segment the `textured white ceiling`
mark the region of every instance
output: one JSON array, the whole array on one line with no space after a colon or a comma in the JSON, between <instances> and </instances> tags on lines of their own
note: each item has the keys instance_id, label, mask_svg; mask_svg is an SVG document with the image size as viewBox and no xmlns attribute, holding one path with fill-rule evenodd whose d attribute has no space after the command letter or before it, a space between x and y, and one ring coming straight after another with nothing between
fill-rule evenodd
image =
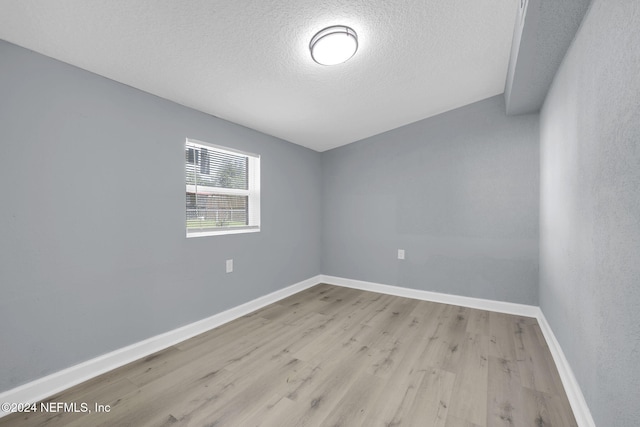
<instances>
[{"instance_id":1,"label":"textured white ceiling","mask_svg":"<svg viewBox=\"0 0 640 427\"><path fill-rule=\"evenodd\" d=\"M498 94L503 93L517 8L517 0L365 0L108 0L0 0L0 38L98 74L184 105L319 151L330 149ZM320 29L333 24L350 25L358 34L360 46L356 55L346 63L330 67L320 66L311 59L308 48L309 39Z\"/></svg>"}]
</instances>

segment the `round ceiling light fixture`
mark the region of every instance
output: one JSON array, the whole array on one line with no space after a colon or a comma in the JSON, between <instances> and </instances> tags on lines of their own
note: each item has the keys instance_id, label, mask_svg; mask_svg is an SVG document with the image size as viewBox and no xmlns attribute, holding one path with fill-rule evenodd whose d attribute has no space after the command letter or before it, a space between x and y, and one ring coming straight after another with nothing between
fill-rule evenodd
<instances>
[{"instance_id":1,"label":"round ceiling light fixture","mask_svg":"<svg viewBox=\"0 0 640 427\"><path fill-rule=\"evenodd\" d=\"M312 38L309 46L313 60L322 65L334 65L345 62L355 54L358 48L358 40L356 32L352 28L342 25L336 25L324 29L320 31Z\"/></svg>"}]
</instances>

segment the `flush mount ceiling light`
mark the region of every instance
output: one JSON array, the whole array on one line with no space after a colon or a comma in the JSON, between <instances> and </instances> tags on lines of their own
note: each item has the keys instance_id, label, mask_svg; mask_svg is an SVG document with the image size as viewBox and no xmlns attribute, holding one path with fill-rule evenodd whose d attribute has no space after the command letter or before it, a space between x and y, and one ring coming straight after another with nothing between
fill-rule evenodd
<instances>
[{"instance_id":1,"label":"flush mount ceiling light","mask_svg":"<svg viewBox=\"0 0 640 427\"><path fill-rule=\"evenodd\" d=\"M314 61L322 65L334 65L345 62L353 56L357 50L358 46L358 41L356 32L349 27L341 25L336 25L324 29L318 32L311 40L309 47Z\"/></svg>"}]
</instances>

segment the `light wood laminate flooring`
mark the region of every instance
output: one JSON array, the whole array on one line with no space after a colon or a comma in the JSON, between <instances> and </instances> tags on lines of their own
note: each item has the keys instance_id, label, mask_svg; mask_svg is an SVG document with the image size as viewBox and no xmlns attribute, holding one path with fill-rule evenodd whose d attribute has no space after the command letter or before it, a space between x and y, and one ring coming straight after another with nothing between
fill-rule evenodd
<instances>
[{"instance_id":1,"label":"light wood laminate flooring","mask_svg":"<svg viewBox=\"0 0 640 427\"><path fill-rule=\"evenodd\" d=\"M512 426L553 427L577 425L548 347L535 319L399 297L328 285L318 285L205 333L57 394L44 402L85 403L92 413L38 413L13 414L0 419L0 426L415 426L466 427ZM94 403L111 406L109 413L95 413Z\"/></svg>"}]
</instances>

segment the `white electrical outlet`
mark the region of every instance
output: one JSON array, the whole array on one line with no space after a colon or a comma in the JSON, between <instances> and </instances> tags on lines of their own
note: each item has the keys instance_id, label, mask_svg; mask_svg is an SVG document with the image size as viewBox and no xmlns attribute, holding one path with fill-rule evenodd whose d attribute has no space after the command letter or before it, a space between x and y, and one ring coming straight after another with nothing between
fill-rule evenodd
<instances>
[{"instance_id":1,"label":"white electrical outlet","mask_svg":"<svg viewBox=\"0 0 640 427\"><path fill-rule=\"evenodd\" d=\"M400 260L404 260L405 258L405 250L403 249L398 249L398 259Z\"/></svg>"},{"instance_id":2,"label":"white electrical outlet","mask_svg":"<svg viewBox=\"0 0 640 427\"><path fill-rule=\"evenodd\" d=\"M226 273L230 273L233 272L233 259L228 259L230 260L226 260Z\"/></svg>"}]
</instances>

